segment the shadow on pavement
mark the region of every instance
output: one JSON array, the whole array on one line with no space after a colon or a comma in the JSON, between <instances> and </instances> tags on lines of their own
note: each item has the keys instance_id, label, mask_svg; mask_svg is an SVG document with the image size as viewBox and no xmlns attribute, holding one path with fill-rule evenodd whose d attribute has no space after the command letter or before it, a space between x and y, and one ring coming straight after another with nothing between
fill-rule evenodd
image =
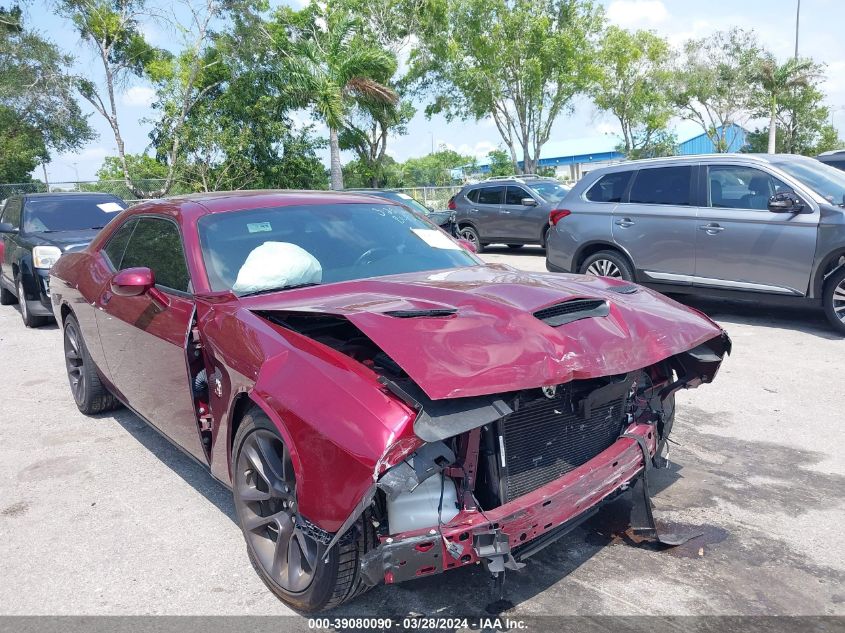
<instances>
[{"instance_id":1,"label":"shadow on pavement","mask_svg":"<svg viewBox=\"0 0 845 633\"><path fill-rule=\"evenodd\" d=\"M754 301L735 301L697 297L690 295L670 295L673 299L703 312L713 319L721 322L748 325L759 327L795 330L829 340L841 340L843 336L834 331L820 308L797 306L776 306Z\"/></svg>"}]
</instances>

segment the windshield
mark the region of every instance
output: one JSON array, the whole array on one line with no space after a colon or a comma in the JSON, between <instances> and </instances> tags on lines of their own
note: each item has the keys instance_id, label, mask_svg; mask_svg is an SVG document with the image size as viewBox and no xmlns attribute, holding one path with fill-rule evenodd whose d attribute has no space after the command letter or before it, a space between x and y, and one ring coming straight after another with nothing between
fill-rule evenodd
<instances>
[{"instance_id":1,"label":"windshield","mask_svg":"<svg viewBox=\"0 0 845 633\"><path fill-rule=\"evenodd\" d=\"M544 199L549 202L556 203L562 200L570 190L568 187L555 182L548 182L528 183L530 187L540 195Z\"/></svg>"},{"instance_id":2,"label":"windshield","mask_svg":"<svg viewBox=\"0 0 845 633\"><path fill-rule=\"evenodd\" d=\"M781 169L813 190L831 203L841 205L845 202L845 173L837 169L813 159L799 160L789 160L773 163Z\"/></svg>"},{"instance_id":3,"label":"windshield","mask_svg":"<svg viewBox=\"0 0 845 633\"><path fill-rule=\"evenodd\" d=\"M233 289L240 295L295 286L322 284L395 274L479 265L479 261L431 223L398 206L378 203L296 206L236 211L206 215L198 221L198 230L203 256L211 288L216 291Z\"/></svg>"},{"instance_id":4,"label":"windshield","mask_svg":"<svg viewBox=\"0 0 845 633\"><path fill-rule=\"evenodd\" d=\"M101 196L78 196L74 195L62 198L28 199L25 204L23 218L23 229L25 233L55 232L102 228L119 212L123 210L125 205L117 199L108 198Z\"/></svg>"}]
</instances>

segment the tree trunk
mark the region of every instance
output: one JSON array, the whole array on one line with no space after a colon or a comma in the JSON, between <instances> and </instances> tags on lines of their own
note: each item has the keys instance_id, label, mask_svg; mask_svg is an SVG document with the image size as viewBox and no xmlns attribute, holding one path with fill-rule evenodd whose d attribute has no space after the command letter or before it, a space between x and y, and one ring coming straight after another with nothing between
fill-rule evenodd
<instances>
[{"instance_id":1,"label":"tree trunk","mask_svg":"<svg viewBox=\"0 0 845 633\"><path fill-rule=\"evenodd\" d=\"M767 153L772 154L776 153L776 103L772 102L770 114L770 119L768 135L768 144Z\"/></svg>"},{"instance_id":2,"label":"tree trunk","mask_svg":"<svg viewBox=\"0 0 845 633\"><path fill-rule=\"evenodd\" d=\"M344 187L343 182L343 178L340 159L340 152L338 136L338 131L334 128L330 128L330 169L331 173L330 182L330 186L332 190L342 190Z\"/></svg>"}]
</instances>

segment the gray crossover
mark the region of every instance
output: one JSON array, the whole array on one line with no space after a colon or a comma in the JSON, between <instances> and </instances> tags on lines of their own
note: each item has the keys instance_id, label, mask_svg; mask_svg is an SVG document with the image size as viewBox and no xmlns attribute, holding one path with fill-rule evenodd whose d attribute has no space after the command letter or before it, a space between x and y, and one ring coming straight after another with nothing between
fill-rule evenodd
<instances>
[{"instance_id":1,"label":"gray crossover","mask_svg":"<svg viewBox=\"0 0 845 633\"><path fill-rule=\"evenodd\" d=\"M781 302L800 302L822 305L832 325L845 334L845 173L815 160L793 155L728 154L667 158L623 163L589 172L568 194L553 217L548 238L546 260L548 270L618 277L652 286L665 292L712 295L730 298L764 298Z\"/></svg>"},{"instance_id":2,"label":"gray crossover","mask_svg":"<svg viewBox=\"0 0 845 633\"><path fill-rule=\"evenodd\" d=\"M515 249L527 244L545 244L550 215L570 189L554 179L530 175L517 177L494 177L477 184L467 185L449 201L449 208L454 210L460 236L473 244L478 252L491 243L501 243Z\"/></svg>"}]
</instances>

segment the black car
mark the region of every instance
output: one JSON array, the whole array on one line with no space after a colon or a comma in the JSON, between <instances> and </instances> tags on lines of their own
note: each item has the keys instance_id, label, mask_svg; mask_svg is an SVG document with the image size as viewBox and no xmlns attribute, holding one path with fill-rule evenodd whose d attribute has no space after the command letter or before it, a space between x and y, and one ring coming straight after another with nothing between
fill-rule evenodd
<instances>
[{"instance_id":1,"label":"black car","mask_svg":"<svg viewBox=\"0 0 845 633\"><path fill-rule=\"evenodd\" d=\"M434 210L430 209L409 195L403 192L393 190L375 189L350 189L346 191L355 191L382 198L398 202L418 214L426 217L439 226L448 233L457 237L457 228L455 222L455 213L449 210Z\"/></svg>"},{"instance_id":2,"label":"black car","mask_svg":"<svg viewBox=\"0 0 845 633\"><path fill-rule=\"evenodd\" d=\"M832 151L825 152L815 157L816 159L831 166L845 171L845 150L834 150Z\"/></svg>"},{"instance_id":3,"label":"black car","mask_svg":"<svg viewBox=\"0 0 845 633\"><path fill-rule=\"evenodd\" d=\"M46 194L28 194L9 197L0 215L0 304L7 305L19 302L21 315L26 327L37 327L45 324L52 316L49 288L49 270L64 252L84 249L102 227L127 206L122 199L110 194L90 193L50 193Z\"/></svg>"}]
</instances>

